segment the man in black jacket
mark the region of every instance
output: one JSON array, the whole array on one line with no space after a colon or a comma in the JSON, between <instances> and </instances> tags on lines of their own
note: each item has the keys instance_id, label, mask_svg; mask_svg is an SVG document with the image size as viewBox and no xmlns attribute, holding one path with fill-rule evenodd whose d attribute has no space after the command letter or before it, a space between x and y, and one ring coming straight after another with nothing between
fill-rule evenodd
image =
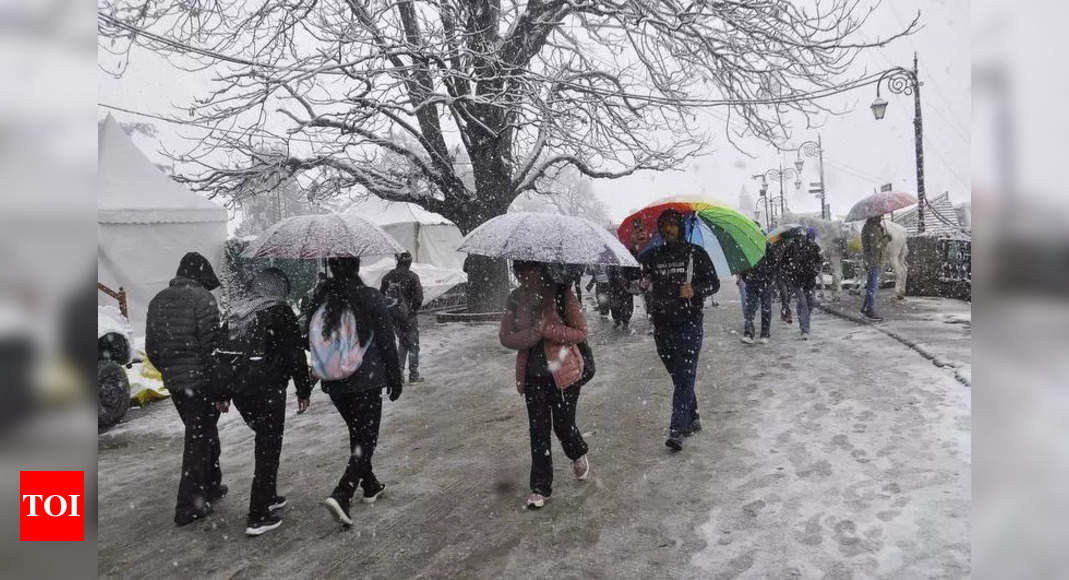
<instances>
[{"instance_id":1,"label":"man in black jacket","mask_svg":"<svg viewBox=\"0 0 1069 580\"><path fill-rule=\"evenodd\" d=\"M743 283L744 291L743 309L744 313L744 331L741 341L747 344L754 344L754 317L759 307L761 315L760 343L767 344L770 338L772 310L772 295L778 272L777 254L772 245L766 242L766 250L764 255L755 266L738 274Z\"/></svg>"},{"instance_id":2,"label":"man in black jacket","mask_svg":"<svg viewBox=\"0 0 1069 580\"><path fill-rule=\"evenodd\" d=\"M257 536L281 526L282 520L279 511L288 504L286 498L277 494L277 477L284 430L286 391L289 380L293 379L296 389L299 415L308 409L312 385L305 354L305 344L295 314L285 299L290 289L289 279L278 268L267 268L254 276L250 295L232 311L225 327L230 335L240 337L233 341L250 345L241 354L249 361L240 367L243 376L235 377L224 386L231 392L234 403L247 425L255 432L255 466L250 497L246 535Z\"/></svg>"},{"instance_id":3,"label":"man in black jacket","mask_svg":"<svg viewBox=\"0 0 1069 580\"><path fill-rule=\"evenodd\" d=\"M219 314L216 298L209 292L220 285L209 261L198 253L190 252L182 258L175 278L149 303L146 325L146 352L151 362L160 372L185 428L185 440L181 474L174 521L180 526L212 514L212 503L227 494L227 487L222 485L219 461L220 448L217 423L225 396L213 383L212 357L219 340Z\"/></svg>"},{"instance_id":4,"label":"man in black jacket","mask_svg":"<svg viewBox=\"0 0 1069 580\"><path fill-rule=\"evenodd\" d=\"M402 374L407 358L409 373L409 383L423 382L418 370L420 347L418 313L423 301L423 290L419 276L411 270L412 256L408 251L398 254L396 267L382 278L380 292L396 303L392 306L394 323L398 346L398 353Z\"/></svg>"},{"instance_id":5,"label":"man in black jacket","mask_svg":"<svg viewBox=\"0 0 1069 580\"><path fill-rule=\"evenodd\" d=\"M719 280L711 260L703 248L684 240L683 216L677 211L668 208L658 217L658 228L666 243L646 252L640 258L647 289L647 304L654 327L654 337L658 352L674 383L672 413L666 446L676 451L682 450L682 437L701 431L701 426L694 389L698 359L703 339L703 299L719 291Z\"/></svg>"},{"instance_id":6,"label":"man in black jacket","mask_svg":"<svg viewBox=\"0 0 1069 580\"><path fill-rule=\"evenodd\" d=\"M810 329L810 317L814 304L814 292L817 278L821 273L823 262L820 249L816 242L816 232L814 228L808 228L805 236L787 241L783 253L781 269L792 291L797 297L797 309L802 340L808 340Z\"/></svg>"}]
</instances>

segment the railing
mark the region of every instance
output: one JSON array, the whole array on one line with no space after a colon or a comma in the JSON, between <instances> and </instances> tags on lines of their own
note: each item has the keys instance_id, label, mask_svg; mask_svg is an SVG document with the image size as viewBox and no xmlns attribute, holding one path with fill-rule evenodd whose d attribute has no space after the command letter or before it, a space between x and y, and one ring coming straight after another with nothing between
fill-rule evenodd
<instances>
[{"instance_id":1,"label":"railing","mask_svg":"<svg viewBox=\"0 0 1069 580\"><path fill-rule=\"evenodd\" d=\"M128 310L127 293L123 287L121 287L116 291L111 289L103 283L98 282L98 290L118 301L121 314L125 317L129 319Z\"/></svg>"}]
</instances>

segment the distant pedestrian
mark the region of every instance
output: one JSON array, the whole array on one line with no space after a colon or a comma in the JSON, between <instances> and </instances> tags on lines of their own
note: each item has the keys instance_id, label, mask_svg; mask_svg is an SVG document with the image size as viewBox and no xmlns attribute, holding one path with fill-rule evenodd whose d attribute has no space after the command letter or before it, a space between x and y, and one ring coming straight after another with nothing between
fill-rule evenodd
<instances>
[{"instance_id":1,"label":"distant pedestrian","mask_svg":"<svg viewBox=\"0 0 1069 580\"><path fill-rule=\"evenodd\" d=\"M365 285L359 276L360 258L330 258L327 263L332 276L318 291L313 301L311 323L308 331L313 363L313 375L322 380L322 387L347 425L349 438L347 469L324 504L337 521L347 526L353 523L350 512L351 501L358 484L363 488L363 500L367 503L374 502L385 488L372 470L372 458L378 442L382 410L382 392L385 388L391 402L402 396L403 380L390 316L385 298L378 290Z\"/></svg>"},{"instance_id":2,"label":"distant pedestrian","mask_svg":"<svg viewBox=\"0 0 1069 580\"><path fill-rule=\"evenodd\" d=\"M876 312L876 298L879 285L880 271L882 267L884 250L890 238L882 223L882 216L877 216L867 219L862 229L861 236L863 252L863 262L866 269L867 279L865 298L860 313L871 321L879 321L883 319Z\"/></svg>"},{"instance_id":3,"label":"distant pedestrian","mask_svg":"<svg viewBox=\"0 0 1069 580\"><path fill-rule=\"evenodd\" d=\"M585 288L589 292L593 287L595 291L594 297L597 305L597 309L602 318L607 318L610 314L610 283L608 270L611 266L599 265L594 265L591 271L591 279Z\"/></svg>"},{"instance_id":4,"label":"distant pedestrian","mask_svg":"<svg viewBox=\"0 0 1069 580\"><path fill-rule=\"evenodd\" d=\"M700 431L701 425L694 388L700 351L703 339L703 300L719 290L719 280L711 260L703 248L685 240L683 217L677 210L667 209L658 218L658 227L665 243L660 246L647 250L640 259L648 291L646 304L652 318L657 351L674 384L671 418L666 446L677 452L682 449L682 438Z\"/></svg>"},{"instance_id":5,"label":"distant pedestrian","mask_svg":"<svg viewBox=\"0 0 1069 580\"><path fill-rule=\"evenodd\" d=\"M766 242L766 250L764 255L755 266L740 273L740 287L744 289L745 294L743 302L744 322L743 343L754 344L754 319L756 312L760 307L761 314L760 343L765 345L769 342L771 330L772 306L772 296L778 275L777 254L773 249L772 245Z\"/></svg>"},{"instance_id":6,"label":"distant pedestrian","mask_svg":"<svg viewBox=\"0 0 1069 580\"><path fill-rule=\"evenodd\" d=\"M246 535L257 536L279 527L282 521L279 511L287 505L286 497L277 494L277 478L284 431L286 388L291 378L296 386L298 415L308 409L312 382L306 360L304 344L296 316L285 300L290 288L289 279L278 268L267 268L254 277L248 298L237 305L227 320L221 351L229 347L232 367L227 370L231 375L226 387L244 421L255 433L255 467L250 496Z\"/></svg>"},{"instance_id":7,"label":"distant pedestrian","mask_svg":"<svg viewBox=\"0 0 1069 580\"><path fill-rule=\"evenodd\" d=\"M398 353L402 374L405 370L406 360L409 373L409 383L417 383L425 381L419 372L420 339L418 314L423 302L423 288L419 276L411 270L412 256L407 251L398 255L395 269L386 274L381 281L381 292L390 300L398 346Z\"/></svg>"},{"instance_id":8,"label":"distant pedestrian","mask_svg":"<svg viewBox=\"0 0 1069 580\"><path fill-rule=\"evenodd\" d=\"M149 360L160 372L185 429L185 434L181 473L174 520L179 527L206 517L213 512L213 503L225 496L228 490L223 484L219 462L220 446L217 425L221 410L226 407L226 395L214 381L214 353L219 341L220 318L217 302L211 291L221 286L209 261L199 253L191 252L183 256L174 279L150 301L147 312L145 349Z\"/></svg>"},{"instance_id":9,"label":"distant pedestrian","mask_svg":"<svg viewBox=\"0 0 1069 580\"><path fill-rule=\"evenodd\" d=\"M780 303L781 319L785 324L793 324L793 319L791 307L792 290L787 276L782 270L782 254L792 237L785 237L783 240L772 245L772 250L774 261L778 266L772 281L772 287L773 295L779 298Z\"/></svg>"},{"instance_id":10,"label":"distant pedestrian","mask_svg":"<svg viewBox=\"0 0 1069 580\"><path fill-rule=\"evenodd\" d=\"M571 284L559 284L551 278L544 264L536 262L514 261L513 268L521 286L510 294L500 327L499 337L502 345L517 351L516 368L516 388L525 398L528 414L531 452L530 493L525 503L528 510L541 508L552 493L553 471L551 452L551 431L556 434L577 478L583 481L589 474L588 448L576 424L575 415L581 388L577 383L583 374L583 359L575 346L587 339L587 326L577 298L571 290Z\"/></svg>"},{"instance_id":11,"label":"distant pedestrian","mask_svg":"<svg viewBox=\"0 0 1069 580\"><path fill-rule=\"evenodd\" d=\"M609 307L614 324L614 328L628 329L634 310L634 297L637 292L637 283L641 276L641 269L618 266L612 266L608 268L609 280Z\"/></svg>"},{"instance_id":12,"label":"distant pedestrian","mask_svg":"<svg viewBox=\"0 0 1069 580\"><path fill-rule=\"evenodd\" d=\"M814 228L808 228L805 237L796 238L786 242L781 269L792 291L797 297L797 307L800 330L800 335L803 340L808 340L810 331L810 318L814 305L814 292L817 278L821 273L823 261L819 247L816 243L816 232Z\"/></svg>"}]
</instances>

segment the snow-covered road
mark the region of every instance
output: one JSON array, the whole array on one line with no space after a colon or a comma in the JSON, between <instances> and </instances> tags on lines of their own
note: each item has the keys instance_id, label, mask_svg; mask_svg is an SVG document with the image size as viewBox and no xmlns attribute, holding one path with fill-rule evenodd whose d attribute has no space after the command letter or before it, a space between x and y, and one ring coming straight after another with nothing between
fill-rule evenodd
<instances>
[{"instance_id":1,"label":"snow-covered road","mask_svg":"<svg viewBox=\"0 0 1069 580\"><path fill-rule=\"evenodd\" d=\"M282 528L254 540L242 535L252 468L252 434L233 411L221 420L222 470L231 490L208 521L176 530L171 521L182 446L181 425L169 401L131 412L126 422L99 438L99 571L102 576L260 577L453 577L476 578L557 577L650 578L968 577L969 573L970 393L953 376L882 333L819 312L814 316L813 341L799 341L796 327L776 322L771 345L742 346L735 333L741 325L738 301L724 291L722 307L707 309L698 394L705 429L674 456L663 445L671 388L640 313L636 313L635 334L624 335L588 312L599 373L580 398L578 422L591 448L592 478L576 482L557 444L554 498L539 513L522 511L529 465L526 410L513 387L513 354L498 345L496 325L423 325L424 384L408 386L399 402L386 404L375 472L388 487L378 504L353 506L354 528L343 532L319 505L343 471L348 452L344 424L318 387L309 413L297 417L291 393L279 485L290 501Z\"/></svg>"}]
</instances>

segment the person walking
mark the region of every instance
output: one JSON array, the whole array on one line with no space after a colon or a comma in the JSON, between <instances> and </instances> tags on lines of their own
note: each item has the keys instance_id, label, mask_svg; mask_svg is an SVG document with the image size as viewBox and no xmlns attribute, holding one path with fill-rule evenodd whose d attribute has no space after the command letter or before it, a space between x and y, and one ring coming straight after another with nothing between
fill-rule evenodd
<instances>
[{"instance_id":1,"label":"person walking","mask_svg":"<svg viewBox=\"0 0 1069 580\"><path fill-rule=\"evenodd\" d=\"M423 302L423 288L419 276L411 270L412 256L407 251L398 255L395 269L386 274L381 281L381 292L393 301L391 308L398 346L398 353L402 375L407 361L410 383L417 383L425 381L419 372L420 339L418 314Z\"/></svg>"},{"instance_id":2,"label":"person walking","mask_svg":"<svg viewBox=\"0 0 1069 580\"><path fill-rule=\"evenodd\" d=\"M876 298L879 285L880 272L883 262L883 252L890 238L882 223L882 216L875 216L867 219L862 229L861 237L863 252L863 262L866 269L867 279L865 298L861 310L861 315L872 321L879 321L883 320L876 312Z\"/></svg>"},{"instance_id":3,"label":"person walking","mask_svg":"<svg viewBox=\"0 0 1069 580\"><path fill-rule=\"evenodd\" d=\"M820 249L816 242L816 230L811 227L807 229L805 237L793 239L788 242L784 252L782 269L789 284L797 298L797 308L801 340L808 340L810 331L810 319L814 304L814 294L817 278L821 273L823 262Z\"/></svg>"},{"instance_id":4,"label":"person walking","mask_svg":"<svg viewBox=\"0 0 1069 580\"><path fill-rule=\"evenodd\" d=\"M296 316L285 300L290 290L289 279L278 268L266 268L254 277L248 299L239 304L226 320L227 345L244 344L240 351L247 361L241 368L240 376L232 377L228 386L235 406L245 422L255 433L255 466L250 495L246 535L257 536L281 526L282 519L278 511L287 506L286 498L277 494L277 477L284 430L286 389L291 378L296 388L299 414L303 414L309 406L312 383L307 364L301 333Z\"/></svg>"},{"instance_id":5,"label":"person walking","mask_svg":"<svg viewBox=\"0 0 1069 580\"><path fill-rule=\"evenodd\" d=\"M711 260L704 249L685 240L683 217L677 210L667 209L658 218L658 228L664 240L664 244L646 251L640 258L645 284L648 289L647 304L653 324L657 352L671 377L674 385L669 433L665 445L676 452L682 449L682 438L700 431L701 425L694 388L698 361L703 339L703 306L705 297L716 293L719 288L719 280Z\"/></svg>"},{"instance_id":6,"label":"person walking","mask_svg":"<svg viewBox=\"0 0 1069 580\"><path fill-rule=\"evenodd\" d=\"M214 373L213 353L218 345L220 320L217 302L211 291L221 286L209 261L199 253L189 252L181 259L175 278L150 301L147 312L145 349L149 360L160 372L185 429L182 464L174 520L179 527L209 516L213 511L213 504L227 494L227 486L223 485L219 462L220 448L217 425L221 409L226 408L225 395L213 381Z\"/></svg>"},{"instance_id":7,"label":"person walking","mask_svg":"<svg viewBox=\"0 0 1069 580\"><path fill-rule=\"evenodd\" d=\"M558 283L551 278L545 265L537 262L515 261L512 268L521 286L510 294L500 326L499 339L503 346L517 351L516 366L516 389L524 396L528 413L531 454L530 491L525 504L528 509L540 509L552 494L553 470L551 451L551 430L556 434L566 455L571 462L576 479L585 480L589 475L588 447L576 425L576 412L581 386L577 384L583 373L583 360L576 345L587 339L587 326L577 298L568 282Z\"/></svg>"},{"instance_id":8,"label":"person walking","mask_svg":"<svg viewBox=\"0 0 1069 580\"><path fill-rule=\"evenodd\" d=\"M591 271L591 279L585 288L588 292L594 289L594 296L598 312L602 318L609 318L611 309L610 300L610 287L609 270L610 266L602 265L594 265Z\"/></svg>"},{"instance_id":9,"label":"person walking","mask_svg":"<svg viewBox=\"0 0 1069 580\"><path fill-rule=\"evenodd\" d=\"M628 329L634 310L634 294L637 290L637 282L642 272L637 268L618 266L609 266L608 270L609 278L609 303L610 313L614 323L614 328Z\"/></svg>"},{"instance_id":10,"label":"person walking","mask_svg":"<svg viewBox=\"0 0 1069 580\"><path fill-rule=\"evenodd\" d=\"M351 257L328 258L328 267L332 275L319 290L313 300L311 321L308 334L313 353L313 374L321 378L322 389L326 392L348 428L349 449L346 469L330 496L322 503L339 524L352 526L351 501L358 485L363 488L363 502L373 503L386 488L373 473L372 458L378 442L382 409L382 392L384 388L392 402L402 395L403 381L390 314L384 296L376 289L366 286L359 277L360 259ZM334 360L321 361L317 356L317 342L339 337L356 338L356 370L346 378L329 379L323 376ZM341 357L349 359L347 351Z\"/></svg>"},{"instance_id":11,"label":"person walking","mask_svg":"<svg viewBox=\"0 0 1069 580\"><path fill-rule=\"evenodd\" d=\"M759 340L761 344L767 344L770 338L773 294L777 276L777 254L772 245L766 242L766 250L764 255L754 267L739 273L740 286L743 290L745 295L743 299L744 325L744 331L741 341L746 344L754 344L754 317L759 307L761 312L761 326Z\"/></svg>"}]
</instances>

